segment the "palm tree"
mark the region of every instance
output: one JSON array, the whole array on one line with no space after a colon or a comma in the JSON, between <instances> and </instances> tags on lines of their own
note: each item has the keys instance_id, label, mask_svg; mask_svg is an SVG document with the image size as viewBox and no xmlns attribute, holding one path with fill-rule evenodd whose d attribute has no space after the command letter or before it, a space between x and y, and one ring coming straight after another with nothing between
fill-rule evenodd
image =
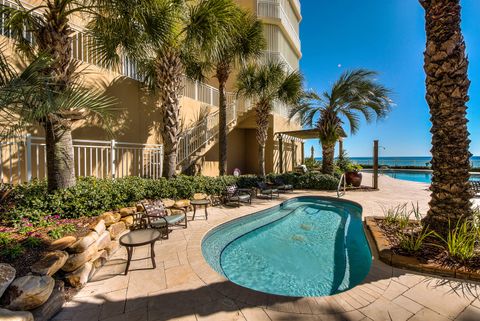
<instances>
[{"instance_id":1,"label":"palm tree","mask_svg":"<svg viewBox=\"0 0 480 321\"><path fill-rule=\"evenodd\" d=\"M256 113L256 123L257 127L256 136L258 144L259 175L263 177L266 175L265 170L265 147L268 136L269 118L275 103L282 103L294 106L298 104L303 96L303 77L299 71L294 71L290 72L286 71L286 66L282 63L272 61L268 61L267 63L259 65L251 64L241 70L238 75L237 84L238 94L254 101L254 109Z\"/></svg>"},{"instance_id":2,"label":"palm tree","mask_svg":"<svg viewBox=\"0 0 480 321\"><path fill-rule=\"evenodd\" d=\"M90 11L93 7L74 0L47 0L43 4L33 8L27 9L18 2L18 9L1 4L0 12L3 16L5 27L11 31L11 35L15 40L15 48L26 57L29 61L47 60L40 72L43 79L42 85L43 91L39 92L35 86L31 87L30 93L35 95L37 101L23 108L16 103L1 106L2 110L7 111L13 109L14 115L21 118L27 123L41 124L45 132L47 152L47 172L49 191L71 187L76 184L72 138L72 124L75 120L83 119L89 115L88 110L103 113L113 104L113 100L96 91L90 92L86 89L77 71L78 63L72 60L72 36L74 32L70 24L70 18L76 14ZM4 90L9 88L6 81ZM37 69L40 64L36 63Z\"/></svg>"},{"instance_id":3,"label":"palm tree","mask_svg":"<svg viewBox=\"0 0 480 321\"><path fill-rule=\"evenodd\" d=\"M302 124L309 127L315 126L319 131L319 137L322 147L322 172L326 174L333 174L334 170L334 150L336 142L342 137L346 136L344 126L345 121L349 123L351 133L355 134L359 128L361 114L369 122L375 118L381 118L385 116L391 108L392 102L389 97L390 90L379 84L374 79L376 72L360 69L343 73L340 77L333 85L330 91L326 91L320 96L314 93L310 93L305 103L292 110L291 117L300 116Z\"/></svg>"},{"instance_id":4,"label":"palm tree","mask_svg":"<svg viewBox=\"0 0 480 321\"><path fill-rule=\"evenodd\" d=\"M95 16L89 26L99 53L105 62L113 64L120 62L122 53L139 66L140 72L145 77L145 83L159 95L159 106L162 112L161 131L164 147L164 176L169 178L174 176L177 163L177 154L178 136L180 132L179 120L179 103L183 87L183 74L196 75L198 69L190 64L199 61L205 61L198 56L210 51L218 44L227 42L226 34L230 33L236 5L230 0L201 0L197 1L181 0L141 0L137 1L125 0L100 0L104 6Z\"/></svg>"},{"instance_id":5,"label":"palm tree","mask_svg":"<svg viewBox=\"0 0 480 321\"><path fill-rule=\"evenodd\" d=\"M234 67L243 66L251 59L259 58L266 43L263 34L263 28L261 22L254 16L247 12L241 12L240 17L233 27L233 31L229 34L231 38L228 46L222 46L219 50L215 50L213 55L207 58L213 63L215 70L215 75L219 83L218 87L219 91L219 173L222 176L227 173L227 136L228 132L227 125L227 107L226 86Z\"/></svg>"},{"instance_id":6,"label":"palm tree","mask_svg":"<svg viewBox=\"0 0 480 321\"><path fill-rule=\"evenodd\" d=\"M432 125L430 132L432 133L432 166L433 174L431 188L430 208L424 220L425 224L440 234L445 235L451 226L456 227L458 220L469 218L472 214L470 199L471 195L469 181L470 160L469 143L470 143L466 115L470 81L467 74L468 62L465 51L465 44L460 27L461 17L460 0L420 0L425 11L427 42L425 51L426 97L430 110Z\"/></svg>"}]
</instances>

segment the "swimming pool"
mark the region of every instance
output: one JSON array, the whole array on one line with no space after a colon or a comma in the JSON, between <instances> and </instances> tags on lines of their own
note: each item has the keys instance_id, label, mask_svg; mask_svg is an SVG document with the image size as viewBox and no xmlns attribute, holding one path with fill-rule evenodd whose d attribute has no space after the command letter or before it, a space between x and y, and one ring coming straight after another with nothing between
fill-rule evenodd
<instances>
[{"instance_id":1,"label":"swimming pool","mask_svg":"<svg viewBox=\"0 0 480 321\"><path fill-rule=\"evenodd\" d=\"M354 203L335 199L319 197L299 197L287 201L276 207L228 222L210 231L202 241L202 251L205 258L212 268L236 284L265 293L295 297L332 295L349 289L359 284L368 274L372 260L370 251L364 232L361 217L361 207Z\"/></svg>"},{"instance_id":2,"label":"swimming pool","mask_svg":"<svg viewBox=\"0 0 480 321\"><path fill-rule=\"evenodd\" d=\"M416 182L427 183L431 183L432 176L432 172L428 171L414 170L384 170L380 172L393 178L410 181ZM480 175L472 175L470 180L480 180Z\"/></svg>"}]
</instances>

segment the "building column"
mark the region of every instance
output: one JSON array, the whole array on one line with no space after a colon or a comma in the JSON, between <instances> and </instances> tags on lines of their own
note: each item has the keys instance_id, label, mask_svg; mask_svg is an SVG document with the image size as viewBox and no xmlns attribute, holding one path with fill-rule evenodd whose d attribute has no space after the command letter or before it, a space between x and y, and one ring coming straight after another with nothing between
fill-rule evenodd
<instances>
[{"instance_id":1,"label":"building column","mask_svg":"<svg viewBox=\"0 0 480 321\"><path fill-rule=\"evenodd\" d=\"M378 166L379 146L379 142L378 140L374 140L373 160L373 187L374 189L378 189Z\"/></svg>"},{"instance_id":2,"label":"building column","mask_svg":"<svg viewBox=\"0 0 480 321\"><path fill-rule=\"evenodd\" d=\"M283 158L283 139L282 135L279 135L279 172L282 173L283 173L283 169L284 165Z\"/></svg>"},{"instance_id":3,"label":"building column","mask_svg":"<svg viewBox=\"0 0 480 321\"><path fill-rule=\"evenodd\" d=\"M305 144L302 140L301 145L301 164L304 164L305 162L305 152L304 147L305 149Z\"/></svg>"}]
</instances>

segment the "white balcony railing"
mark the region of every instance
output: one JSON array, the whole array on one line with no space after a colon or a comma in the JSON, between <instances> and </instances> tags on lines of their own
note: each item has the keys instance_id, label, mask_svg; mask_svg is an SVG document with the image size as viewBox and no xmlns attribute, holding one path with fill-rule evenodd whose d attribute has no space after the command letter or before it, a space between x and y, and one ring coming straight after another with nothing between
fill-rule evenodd
<instances>
[{"instance_id":1,"label":"white balcony railing","mask_svg":"<svg viewBox=\"0 0 480 321\"><path fill-rule=\"evenodd\" d=\"M280 1L276 0L259 0L257 6L257 13L258 17L272 18L279 19L284 27L287 33L297 49L297 50L301 51L301 43L298 31L298 25L296 29L286 13L283 5Z\"/></svg>"}]
</instances>

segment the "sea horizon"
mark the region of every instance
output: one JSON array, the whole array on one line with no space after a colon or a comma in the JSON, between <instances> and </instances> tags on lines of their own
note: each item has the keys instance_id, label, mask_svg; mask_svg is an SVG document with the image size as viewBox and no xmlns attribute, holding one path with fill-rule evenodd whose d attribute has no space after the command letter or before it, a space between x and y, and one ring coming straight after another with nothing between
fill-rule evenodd
<instances>
[{"instance_id":1,"label":"sea horizon","mask_svg":"<svg viewBox=\"0 0 480 321\"><path fill-rule=\"evenodd\" d=\"M395 166L428 166L432 158L431 156L379 156L379 161L380 165ZM361 165L373 165L373 157L361 156L347 156L350 160ZM472 167L480 167L480 156L471 156L471 163ZM321 157L315 157L316 161L321 160Z\"/></svg>"}]
</instances>

